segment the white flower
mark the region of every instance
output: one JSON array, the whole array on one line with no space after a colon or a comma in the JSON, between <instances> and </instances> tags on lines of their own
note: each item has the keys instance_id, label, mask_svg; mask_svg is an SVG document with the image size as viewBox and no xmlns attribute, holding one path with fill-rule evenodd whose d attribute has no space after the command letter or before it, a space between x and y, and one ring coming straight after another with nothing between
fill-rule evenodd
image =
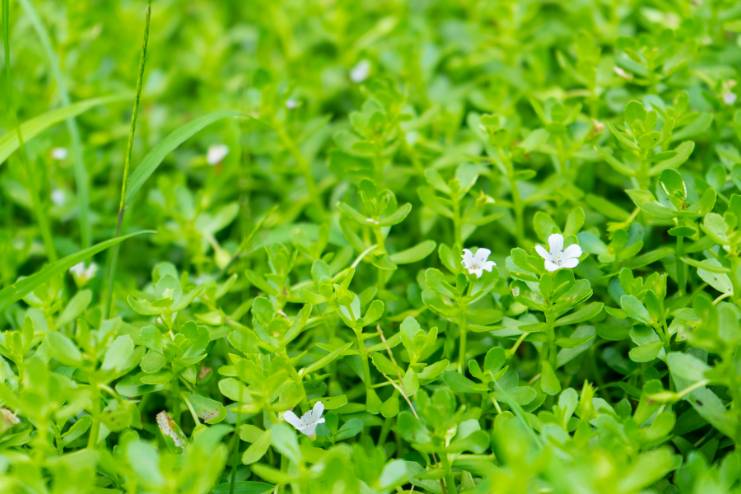
<instances>
[{"instance_id":1,"label":"white flower","mask_svg":"<svg viewBox=\"0 0 741 494\"><path fill-rule=\"evenodd\" d=\"M324 404L319 400L310 411L306 412L300 419L294 412L290 410L283 413L283 419L290 424L300 432L312 438L316 436L316 429L318 425L324 423L326 418L322 417L324 409Z\"/></svg>"},{"instance_id":2,"label":"white flower","mask_svg":"<svg viewBox=\"0 0 741 494\"><path fill-rule=\"evenodd\" d=\"M63 205L66 201L66 195L65 191L61 189L56 188L51 191L51 200L53 204L59 206Z\"/></svg>"},{"instance_id":3,"label":"white flower","mask_svg":"<svg viewBox=\"0 0 741 494\"><path fill-rule=\"evenodd\" d=\"M229 148L223 144L217 144L209 147L207 153L207 163L213 166L218 164L226 157L229 152Z\"/></svg>"},{"instance_id":4,"label":"white flower","mask_svg":"<svg viewBox=\"0 0 741 494\"><path fill-rule=\"evenodd\" d=\"M352 68L350 72L350 79L355 83L361 83L367 79L370 73L371 66L369 60L363 59Z\"/></svg>"},{"instance_id":5,"label":"white flower","mask_svg":"<svg viewBox=\"0 0 741 494\"><path fill-rule=\"evenodd\" d=\"M93 278L97 272L98 268L97 263L92 262L88 266L85 262L81 262L74 265L69 270L77 284L82 285L86 284L89 280Z\"/></svg>"},{"instance_id":6,"label":"white flower","mask_svg":"<svg viewBox=\"0 0 741 494\"><path fill-rule=\"evenodd\" d=\"M491 272L496 263L493 261L488 261L488 258L491 253L489 249L479 247L474 255L469 249L463 249L462 260L462 264L469 274L476 275L477 279L481 277L484 271Z\"/></svg>"},{"instance_id":7,"label":"white flower","mask_svg":"<svg viewBox=\"0 0 741 494\"><path fill-rule=\"evenodd\" d=\"M722 98L724 103L729 106L734 105L737 99L737 95L733 91L733 89L737 84L736 80L730 79L732 80L727 80L722 83Z\"/></svg>"},{"instance_id":8,"label":"white flower","mask_svg":"<svg viewBox=\"0 0 741 494\"><path fill-rule=\"evenodd\" d=\"M298 99L294 98L289 98L285 103L285 107L290 110L295 109L299 106L300 103Z\"/></svg>"},{"instance_id":9,"label":"white flower","mask_svg":"<svg viewBox=\"0 0 741 494\"><path fill-rule=\"evenodd\" d=\"M52 149L51 154L52 158L56 160L61 161L66 159L68 155L68 151L66 148L62 147L56 147Z\"/></svg>"},{"instance_id":10,"label":"white flower","mask_svg":"<svg viewBox=\"0 0 741 494\"><path fill-rule=\"evenodd\" d=\"M550 234L548 238L549 252L542 246L538 244L535 248L537 252L544 260L544 265L546 270L551 272L556 271L562 268L575 268L579 263L579 258L582 254L582 248L577 244L572 244L563 249L564 237L560 233Z\"/></svg>"}]
</instances>

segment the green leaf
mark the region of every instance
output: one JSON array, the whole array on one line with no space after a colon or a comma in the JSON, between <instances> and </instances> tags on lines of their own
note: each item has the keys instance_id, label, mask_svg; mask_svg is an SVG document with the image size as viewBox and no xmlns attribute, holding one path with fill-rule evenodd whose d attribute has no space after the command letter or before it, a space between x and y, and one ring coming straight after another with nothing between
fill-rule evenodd
<instances>
[{"instance_id":1,"label":"green leaf","mask_svg":"<svg viewBox=\"0 0 741 494\"><path fill-rule=\"evenodd\" d=\"M248 465L255 463L261 459L264 456L271 444L272 438L271 430L268 429L262 432L259 436L245 451L242 456L241 460L243 464Z\"/></svg>"},{"instance_id":2,"label":"green leaf","mask_svg":"<svg viewBox=\"0 0 741 494\"><path fill-rule=\"evenodd\" d=\"M340 441L348 439L356 436L361 433L364 427L364 423L362 419L358 418L351 418L344 423L340 428L335 436L335 440Z\"/></svg>"},{"instance_id":3,"label":"green leaf","mask_svg":"<svg viewBox=\"0 0 741 494\"><path fill-rule=\"evenodd\" d=\"M388 492L404 484L410 479L411 471L408 465L411 463L400 459L394 459L385 465L378 480L378 485L381 490Z\"/></svg>"},{"instance_id":4,"label":"green leaf","mask_svg":"<svg viewBox=\"0 0 741 494\"><path fill-rule=\"evenodd\" d=\"M377 221L380 226L390 226L395 225L402 222L408 216L412 209L412 203L406 203L389 215L382 217Z\"/></svg>"},{"instance_id":5,"label":"green leaf","mask_svg":"<svg viewBox=\"0 0 741 494\"><path fill-rule=\"evenodd\" d=\"M560 326L576 324L581 322L588 321L594 318L602 311L604 304L599 302L594 302L584 306L569 314L556 320L554 324L556 327Z\"/></svg>"},{"instance_id":6,"label":"green leaf","mask_svg":"<svg viewBox=\"0 0 741 494\"><path fill-rule=\"evenodd\" d=\"M139 440L135 440L127 445L126 452L126 456L129 464L132 468L137 476L144 485L153 486L158 486L164 484L164 478L161 473L159 467L159 454L156 448L150 443Z\"/></svg>"},{"instance_id":7,"label":"green leaf","mask_svg":"<svg viewBox=\"0 0 741 494\"><path fill-rule=\"evenodd\" d=\"M92 292L89 290L82 290L74 295L70 300L62 313L57 320L57 325L62 326L75 320L86 310L92 300Z\"/></svg>"},{"instance_id":8,"label":"green leaf","mask_svg":"<svg viewBox=\"0 0 741 494\"><path fill-rule=\"evenodd\" d=\"M642 302L632 295L627 294L620 297L620 303L621 307L629 317L633 319L648 325L650 324L650 314Z\"/></svg>"},{"instance_id":9,"label":"green leaf","mask_svg":"<svg viewBox=\"0 0 741 494\"><path fill-rule=\"evenodd\" d=\"M197 415L199 418L209 424L215 424L221 422L227 415L226 409L222 403L207 397L194 393L189 393L188 399Z\"/></svg>"},{"instance_id":10,"label":"green leaf","mask_svg":"<svg viewBox=\"0 0 741 494\"><path fill-rule=\"evenodd\" d=\"M86 249L82 250L58 260L46 266L32 275L19 279L14 283L0 290L0 312L4 310L9 306L27 295L40 286L47 282L55 276L63 273L76 264L80 262L88 259L96 254L124 241L134 237L147 233L154 233L150 231L140 231L106 240Z\"/></svg>"},{"instance_id":11,"label":"green leaf","mask_svg":"<svg viewBox=\"0 0 741 494\"><path fill-rule=\"evenodd\" d=\"M328 365L345 354L353 344L350 342L337 348L328 354L315 361L308 366L300 370L299 373L302 376L308 375L327 366Z\"/></svg>"},{"instance_id":12,"label":"green leaf","mask_svg":"<svg viewBox=\"0 0 741 494\"><path fill-rule=\"evenodd\" d=\"M658 355L662 347L662 342L657 340L632 348L629 352L630 359L635 362L642 363L653 361Z\"/></svg>"},{"instance_id":13,"label":"green leaf","mask_svg":"<svg viewBox=\"0 0 741 494\"><path fill-rule=\"evenodd\" d=\"M491 347L487 352L485 356L484 365L484 370L493 374L496 374L499 369L505 364L506 360L506 351L501 347Z\"/></svg>"},{"instance_id":14,"label":"green leaf","mask_svg":"<svg viewBox=\"0 0 741 494\"><path fill-rule=\"evenodd\" d=\"M697 267L697 275L706 283L723 294L734 294L734 288L731 279L728 274L720 272L718 268L724 268L716 259L709 259L703 262L717 269L710 270L703 267Z\"/></svg>"},{"instance_id":15,"label":"green leaf","mask_svg":"<svg viewBox=\"0 0 741 494\"><path fill-rule=\"evenodd\" d=\"M414 246L399 252L390 255L390 258L393 263L399 265L417 262L425 258L435 250L437 243L432 240L425 240Z\"/></svg>"},{"instance_id":16,"label":"green leaf","mask_svg":"<svg viewBox=\"0 0 741 494\"><path fill-rule=\"evenodd\" d=\"M123 100L128 98L128 96L118 95L89 99L60 108L52 110L28 120L24 122L20 125L20 133L24 143L27 143L43 131L59 123L76 116L92 108L114 102ZM18 149L20 144L17 128L14 128L0 137L0 165L6 161L8 157Z\"/></svg>"},{"instance_id":17,"label":"green leaf","mask_svg":"<svg viewBox=\"0 0 741 494\"><path fill-rule=\"evenodd\" d=\"M580 207L576 207L569 212L563 234L565 237L574 236L580 231L584 224L585 220L585 215L584 210Z\"/></svg>"},{"instance_id":18,"label":"green leaf","mask_svg":"<svg viewBox=\"0 0 741 494\"><path fill-rule=\"evenodd\" d=\"M272 426L271 431L271 443L276 450L287 458L293 463L297 465L301 463L302 457L299 447L296 432L287 425L282 423L279 423Z\"/></svg>"},{"instance_id":19,"label":"green leaf","mask_svg":"<svg viewBox=\"0 0 741 494\"><path fill-rule=\"evenodd\" d=\"M618 492L639 492L653 484L665 476L679 465L679 459L675 454L674 456L668 448L663 448L639 454L636 459L621 476L617 488Z\"/></svg>"},{"instance_id":20,"label":"green leaf","mask_svg":"<svg viewBox=\"0 0 741 494\"><path fill-rule=\"evenodd\" d=\"M549 214L539 211L535 213L533 220L533 227L536 233L537 237L543 241L547 239L549 235L560 232L559 231L558 227Z\"/></svg>"},{"instance_id":21,"label":"green leaf","mask_svg":"<svg viewBox=\"0 0 741 494\"><path fill-rule=\"evenodd\" d=\"M616 205L612 202L602 197L591 194L587 194L585 199L587 203L592 209L610 219L618 221L624 221L629 217L629 213L622 208Z\"/></svg>"},{"instance_id":22,"label":"green leaf","mask_svg":"<svg viewBox=\"0 0 741 494\"><path fill-rule=\"evenodd\" d=\"M709 366L704 362L692 355L680 352L670 352L667 356L667 364L673 377L678 377L685 379L694 383L703 379L706 371L709 370Z\"/></svg>"},{"instance_id":23,"label":"green leaf","mask_svg":"<svg viewBox=\"0 0 741 494\"><path fill-rule=\"evenodd\" d=\"M682 177L675 169L667 169L662 172L659 179L659 182L664 191L671 197L681 198L684 199L687 195L687 191L686 186Z\"/></svg>"},{"instance_id":24,"label":"green leaf","mask_svg":"<svg viewBox=\"0 0 741 494\"><path fill-rule=\"evenodd\" d=\"M46 335L46 339L50 355L62 364L70 366L78 366L82 360L82 354L75 344L75 343L66 336L58 332L50 332Z\"/></svg>"},{"instance_id":25,"label":"green leaf","mask_svg":"<svg viewBox=\"0 0 741 494\"><path fill-rule=\"evenodd\" d=\"M665 170L672 168L677 168L686 162L693 151L695 146L694 142L690 141L686 141L681 143L678 147L674 149L674 154L673 156L658 163L651 167L649 175L654 176L658 175Z\"/></svg>"},{"instance_id":26,"label":"green leaf","mask_svg":"<svg viewBox=\"0 0 741 494\"><path fill-rule=\"evenodd\" d=\"M558 394L561 389L561 384L549 362L543 360L541 363L541 380L540 378L541 389L547 394L552 396Z\"/></svg>"},{"instance_id":27,"label":"green leaf","mask_svg":"<svg viewBox=\"0 0 741 494\"><path fill-rule=\"evenodd\" d=\"M181 126L167 136L154 147L150 151L132 171L127 182L125 204L130 204L133 198L152 174L156 171L167 155L205 127L225 118L245 117L237 111L223 110L210 113L197 118Z\"/></svg>"},{"instance_id":28,"label":"green leaf","mask_svg":"<svg viewBox=\"0 0 741 494\"><path fill-rule=\"evenodd\" d=\"M127 335L122 335L115 338L106 351L101 368L108 371L121 372L134 365L130 360L134 352L134 343L131 337Z\"/></svg>"}]
</instances>

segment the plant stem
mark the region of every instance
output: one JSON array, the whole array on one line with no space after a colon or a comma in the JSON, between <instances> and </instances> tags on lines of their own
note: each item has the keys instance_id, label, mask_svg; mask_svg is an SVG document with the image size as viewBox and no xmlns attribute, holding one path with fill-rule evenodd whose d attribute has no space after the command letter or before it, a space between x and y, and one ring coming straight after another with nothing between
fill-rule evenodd
<instances>
[{"instance_id":1,"label":"plant stem","mask_svg":"<svg viewBox=\"0 0 741 494\"><path fill-rule=\"evenodd\" d=\"M311 169L311 163L306 159L296 143L286 131L283 123L275 122L274 126L281 142L295 160L299 167L306 183L307 192L309 196L309 200L313 202L319 214L323 216L326 212L324 206L321 201L320 193Z\"/></svg>"},{"instance_id":2,"label":"plant stem","mask_svg":"<svg viewBox=\"0 0 741 494\"><path fill-rule=\"evenodd\" d=\"M460 373L464 372L466 360L465 359L466 354L467 336L467 321L465 313L465 305L461 302L459 305L459 327L460 335L459 356L458 369Z\"/></svg>"},{"instance_id":3,"label":"plant stem","mask_svg":"<svg viewBox=\"0 0 741 494\"><path fill-rule=\"evenodd\" d=\"M512 197L512 201L515 217L515 236L520 244L524 244L524 214L522 201L515 174L514 166L508 158L504 160L508 174L508 178Z\"/></svg>"},{"instance_id":4,"label":"plant stem","mask_svg":"<svg viewBox=\"0 0 741 494\"><path fill-rule=\"evenodd\" d=\"M100 395L97 381L94 377L91 377L89 385L90 385L92 393L91 399L92 403L91 414L92 420L87 447L90 448L94 448L97 443L99 435L99 429L100 421L99 417L100 413ZM92 371L92 376L95 374L95 370Z\"/></svg>"},{"instance_id":5,"label":"plant stem","mask_svg":"<svg viewBox=\"0 0 741 494\"><path fill-rule=\"evenodd\" d=\"M461 252L463 248L462 231L461 219L460 210L460 199L456 193L455 195L451 197L453 211L453 215L452 222L453 220L454 240L454 252Z\"/></svg>"},{"instance_id":6,"label":"plant stem","mask_svg":"<svg viewBox=\"0 0 741 494\"><path fill-rule=\"evenodd\" d=\"M362 328L353 328L357 341L359 354L361 359L363 378L366 390L366 396L371 392L372 388L369 364L368 359L368 353L363 340L362 335Z\"/></svg>"},{"instance_id":7,"label":"plant stem","mask_svg":"<svg viewBox=\"0 0 741 494\"><path fill-rule=\"evenodd\" d=\"M151 0L148 0L143 41L138 73L135 102L133 106L124 165L116 224L115 236L120 236L125 214L127 184L133 150L134 138L139 112L149 38L151 19ZM120 245L118 244L111 249L107 264L106 281L106 296L103 317L110 317L113 303L113 286Z\"/></svg>"},{"instance_id":8,"label":"plant stem","mask_svg":"<svg viewBox=\"0 0 741 494\"><path fill-rule=\"evenodd\" d=\"M676 270L677 280L679 295L683 295L685 293L687 276L687 267L685 263L680 260L683 255L684 245L684 237L678 236L676 242Z\"/></svg>"},{"instance_id":9,"label":"plant stem","mask_svg":"<svg viewBox=\"0 0 741 494\"><path fill-rule=\"evenodd\" d=\"M445 472L445 480L446 490L447 494L456 494L457 492L454 477L452 470L451 465L447 457L447 453L443 452L441 455L441 459Z\"/></svg>"}]
</instances>

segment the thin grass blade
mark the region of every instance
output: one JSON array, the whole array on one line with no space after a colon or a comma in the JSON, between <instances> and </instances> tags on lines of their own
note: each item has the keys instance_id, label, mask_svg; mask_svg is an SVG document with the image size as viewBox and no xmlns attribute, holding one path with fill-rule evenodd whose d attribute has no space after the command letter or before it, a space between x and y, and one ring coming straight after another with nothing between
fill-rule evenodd
<instances>
[{"instance_id":1,"label":"thin grass blade","mask_svg":"<svg viewBox=\"0 0 741 494\"><path fill-rule=\"evenodd\" d=\"M204 128L220 120L227 118L236 118L242 116L239 112L228 110L223 110L210 113L197 118L181 126L170 134L147 154L132 172L128 180L125 204L129 204L134 195L139 191L146 181L156 170L161 164L167 155Z\"/></svg>"},{"instance_id":2,"label":"thin grass blade","mask_svg":"<svg viewBox=\"0 0 741 494\"><path fill-rule=\"evenodd\" d=\"M54 125L85 112L86 111L95 107L126 99L129 96L123 95L113 95L104 97L89 99L47 112L32 118L20 124L20 128L23 138L26 143L41 133ZM20 146L17 129L12 129L4 135L0 137L0 165L6 161L8 157L14 153Z\"/></svg>"},{"instance_id":3,"label":"thin grass blade","mask_svg":"<svg viewBox=\"0 0 741 494\"><path fill-rule=\"evenodd\" d=\"M152 231L147 230L132 233L104 241L65 257L47 265L40 270L30 276L19 279L14 283L0 290L0 312L30 293L39 286L47 282L55 276L63 273L76 264L85 260L103 251L128 239L148 233L155 233Z\"/></svg>"}]
</instances>

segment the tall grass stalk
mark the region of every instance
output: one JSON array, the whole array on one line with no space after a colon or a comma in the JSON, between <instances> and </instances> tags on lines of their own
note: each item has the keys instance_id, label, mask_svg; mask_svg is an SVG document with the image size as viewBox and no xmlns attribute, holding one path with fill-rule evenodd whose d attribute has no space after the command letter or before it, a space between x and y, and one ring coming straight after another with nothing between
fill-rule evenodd
<instances>
[{"instance_id":1,"label":"tall grass stalk","mask_svg":"<svg viewBox=\"0 0 741 494\"><path fill-rule=\"evenodd\" d=\"M142 47L138 71L135 100L133 105L121 184L120 199L117 214L115 235L120 236L125 216L127 186L133 151L134 140L140 105L149 39L151 19L151 0L148 0ZM108 257L106 273L106 284L104 312L105 317L110 316L113 303L113 286L119 252L119 245L112 247Z\"/></svg>"},{"instance_id":2,"label":"tall grass stalk","mask_svg":"<svg viewBox=\"0 0 741 494\"><path fill-rule=\"evenodd\" d=\"M3 22L4 68L4 87L6 98L6 106L9 110L12 122L16 130L19 144L23 170L26 178L26 183L31 201L31 207L39 227L42 240L48 259L53 262L57 259L57 253L53 241L53 237L44 202L41 197L42 191L47 190L37 177L37 169L30 157L23 138L22 131L13 93L10 51L10 9L9 0L3 0L2 8ZM42 177L47 177L44 172Z\"/></svg>"},{"instance_id":3,"label":"tall grass stalk","mask_svg":"<svg viewBox=\"0 0 741 494\"><path fill-rule=\"evenodd\" d=\"M92 242L92 228L90 220L90 201L89 196L90 190L89 175L85 164L79 128L75 117L71 117L66 120L66 125L70 138L70 147L77 195L78 215L82 248L88 248ZM49 62L51 73L56 82L60 100L63 106L67 106L71 104L66 82L61 70L59 58L53 48L50 37L31 0L19 0L22 7L31 24L35 30Z\"/></svg>"}]
</instances>

